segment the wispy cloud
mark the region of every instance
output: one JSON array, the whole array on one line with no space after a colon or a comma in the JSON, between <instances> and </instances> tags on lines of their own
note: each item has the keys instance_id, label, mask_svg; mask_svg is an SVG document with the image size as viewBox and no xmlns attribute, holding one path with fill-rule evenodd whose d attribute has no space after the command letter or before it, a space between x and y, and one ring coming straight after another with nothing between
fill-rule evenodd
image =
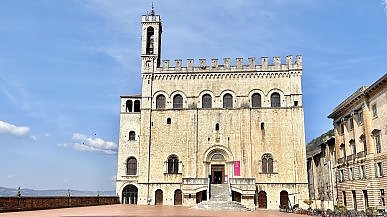
<instances>
[{"instance_id":1,"label":"wispy cloud","mask_svg":"<svg viewBox=\"0 0 387 217\"><path fill-rule=\"evenodd\" d=\"M21 137L27 135L30 130L30 128L26 126L17 126L10 123L4 122L5 121L0 121L0 134L9 134L17 137Z\"/></svg>"},{"instance_id":2,"label":"wispy cloud","mask_svg":"<svg viewBox=\"0 0 387 217\"><path fill-rule=\"evenodd\" d=\"M30 91L26 90L25 86L17 81L7 79L3 76L0 76L0 82L1 80L2 84L0 87L0 94L3 94L8 100L10 102L22 110L28 112L28 114L32 117L45 117L45 107L41 101L35 99L35 98L31 93Z\"/></svg>"},{"instance_id":3,"label":"wispy cloud","mask_svg":"<svg viewBox=\"0 0 387 217\"><path fill-rule=\"evenodd\" d=\"M387 18L387 0L384 0L383 2L385 14Z\"/></svg>"},{"instance_id":4,"label":"wispy cloud","mask_svg":"<svg viewBox=\"0 0 387 217\"><path fill-rule=\"evenodd\" d=\"M118 147L116 143L110 141L106 141L100 138L97 138L89 137L83 134L79 133L74 133L71 139L75 142L71 144L66 143L62 144L58 144L58 147L62 147L66 148L70 147L74 149L75 150L85 152L98 152L111 155L117 153L117 147Z\"/></svg>"}]
</instances>

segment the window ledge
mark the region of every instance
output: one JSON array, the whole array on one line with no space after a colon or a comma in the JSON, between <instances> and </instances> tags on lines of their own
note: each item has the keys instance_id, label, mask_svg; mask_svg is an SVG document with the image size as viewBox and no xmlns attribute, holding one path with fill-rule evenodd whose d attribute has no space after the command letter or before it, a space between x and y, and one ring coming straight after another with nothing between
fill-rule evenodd
<instances>
[{"instance_id":1,"label":"window ledge","mask_svg":"<svg viewBox=\"0 0 387 217\"><path fill-rule=\"evenodd\" d=\"M164 172L164 175L182 175L182 172L174 173L172 173Z\"/></svg>"},{"instance_id":2,"label":"window ledge","mask_svg":"<svg viewBox=\"0 0 387 217\"><path fill-rule=\"evenodd\" d=\"M273 175L280 174L278 172L266 173L261 172L258 174L261 174L266 175L264 174L269 175Z\"/></svg>"},{"instance_id":3,"label":"window ledge","mask_svg":"<svg viewBox=\"0 0 387 217\"><path fill-rule=\"evenodd\" d=\"M139 176L137 175L123 175L120 177L131 178L136 178Z\"/></svg>"}]
</instances>

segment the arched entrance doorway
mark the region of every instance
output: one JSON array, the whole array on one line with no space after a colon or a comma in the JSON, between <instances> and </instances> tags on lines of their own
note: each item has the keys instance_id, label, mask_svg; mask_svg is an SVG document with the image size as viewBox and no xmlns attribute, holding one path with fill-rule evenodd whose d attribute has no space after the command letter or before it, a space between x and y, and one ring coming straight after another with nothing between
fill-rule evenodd
<instances>
[{"instance_id":1,"label":"arched entrance doorway","mask_svg":"<svg viewBox=\"0 0 387 217\"><path fill-rule=\"evenodd\" d=\"M157 189L159 190L156 190L155 195L155 205L163 205L163 191L161 189Z\"/></svg>"},{"instance_id":2,"label":"arched entrance doorway","mask_svg":"<svg viewBox=\"0 0 387 217\"><path fill-rule=\"evenodd\" d=\"M174 205L182 205L182 191L180 189L176 189L178 190L175 190L174 195Z\"/></svg>"},{"instance_id":3,"label":"arched entrance doorway","mask_svg":"<svg viewBox=\"0 0 387 217\"><path fill-rule=\"evenodd\" d=\"M138 188L136 186L132 185L129 185L125 186L122 192L122 203L125 204L137 204L138 192Z\"/></svg>"},{"instance_id":4,"label":"arched entrance doorway","mask_svg":"<svg viewBox=\"0 0 387 217\"><path fill-rule=\"evenodd\" d=\"M280 192L280 207L283 208L289 208L289 201L288 192L284 190Z\"/></svg>"},{"instance_id":5,"label":"arched entrance doorway","mask_svg":"<svg viewBox=\"0 0 387 217\"><path fill-rule=\"evenodd\" d=\"M227 176L232 177L233 157L232 153L231 152L227 147L219 145L214 145L207 149L204 153L204 160L206 173L208 174L211 179L210 180L212 184L221 184L226 182Z\"/></svg>"},{"instance_id":6,"label":"arched entrance doorway","mask_svg":"<svg viewBox=\"0 0 387 217\"><path fill-rule=\"evenodd\" d=\"M267 195L265 191L260 191L258 194L258 208L267 208Z\"/></svg>"}]
</instances>

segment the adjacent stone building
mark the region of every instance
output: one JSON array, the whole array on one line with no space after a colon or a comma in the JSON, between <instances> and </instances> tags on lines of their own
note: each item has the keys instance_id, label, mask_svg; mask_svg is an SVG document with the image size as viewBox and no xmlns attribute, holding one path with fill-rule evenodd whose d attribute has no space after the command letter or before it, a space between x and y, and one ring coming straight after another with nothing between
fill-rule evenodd
<instances>
[{"instance_id":1,"label":"adjacent stone building","mask_svg":"<svg viewBox=\"0 0 387 217\"><path fill-rule=\"evenodd\" d=\"M240 202L250 209L261 208L276 209L297 204L303 205L302 201L308 198L305 149L304 118L301 83L302 69L302 57L287 56L284 64L279 57L274 57L273 63L266 57L262 57L258 65L255 58L248 58L247 62L242 58L237 58L234 63L227 57L221 62L216 59L199 59L198 66L192 58L185 61L175 59L174 66L167 60L161 60L162 25L160 17L152 10L150 14L142 16L142 42L141 59L142 93L138 95L121 96L120 129L116 190L122 203L141 204L179 205L192 206L211 196L210 192L211 184L226 183L233 199Z\"/></svg>"},{"instance_id":2,"label":"adjacent stone building","mask_svg":"<svg viewBox=\"0 0 387 217\"><path fill-rule=\"evenodd\" d=\"M336 179L334 165L335 167L335 139L333 135L333 129L327 133L309 143L306 148L307 162L307 166L309 194L309 199L313 201L312 208L320 208L326 210L328 209L333 210L336 203Z\"/></svg>"},{"instance_id":3,"label":"adjacent stone building","mask_svg":"<svg viewBox=\"0 0 387 217\"><path fill-rule=\"evenodd\" d=\"M336 177L337 181L338 204L346 206L349 209L356 209L363 210L369 207L376 208L382 208L386 206L385 191L387 188L387 179L384 172L387 164L387 87L387 73L369 87L362 87L341 103L334 110L328 117L334 120L335 146L337 160L335 166L337 173Z\"/></svg>"}]
</instances>

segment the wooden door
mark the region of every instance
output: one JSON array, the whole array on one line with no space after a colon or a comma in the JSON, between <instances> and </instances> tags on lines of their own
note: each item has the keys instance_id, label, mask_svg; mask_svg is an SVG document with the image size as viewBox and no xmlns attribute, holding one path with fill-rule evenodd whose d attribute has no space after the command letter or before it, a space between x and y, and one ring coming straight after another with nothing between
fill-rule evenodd
<instances>
[{"instance_id":1,"label":"wooden door","mask_svg":"<svg viewBox=\"0 0 387 217\"><path fill-rule=\"evenodd\" d=\"M163 203L163 191L161 189L157 189L159 190L156 190L155 195L155 205L162 205Z\"/></svg>"},{"instance_id":2,"label":"wooden door","mask_svg":"<svg viewBox=\"0 0 387 217\"><path fill-rule=\"evenodd\" d=\"M178 190L175 190L174 195L174 205L182 205L182 191L180 189L176 189Z\"/></svg>"},{"instance_id":3,"label":"wooden door","mask_svg":"<svg viewBox=\"0 0 387 217\"><path fill-rule=\"evenodd\" d=\"M260 191L258 194L258 208L267 208L267 196L265 191Z\"/></svg>"},{"instance_id":4,"label":"wooden door","mask_svg":"<svg viewBox=\"0 0 387 217\"><path fill-rule=\"evenodd\" d=\"M211 176L212 178L211 183L214 184L223 184L225 180L225 165L211 165ZM221 179L218 179L219 178Z\"/></svg>"},{"instance_id":5,"label":"wooden door","mask_svg":"<svg viewBox=\"0 0 387 217\"><path fill-rule=\"evenodd\" d=\"M280 194L280 207L283 208L289 208L289 203L288 192L286 191L281 191Z\"/></svg>"}]
</instances>

